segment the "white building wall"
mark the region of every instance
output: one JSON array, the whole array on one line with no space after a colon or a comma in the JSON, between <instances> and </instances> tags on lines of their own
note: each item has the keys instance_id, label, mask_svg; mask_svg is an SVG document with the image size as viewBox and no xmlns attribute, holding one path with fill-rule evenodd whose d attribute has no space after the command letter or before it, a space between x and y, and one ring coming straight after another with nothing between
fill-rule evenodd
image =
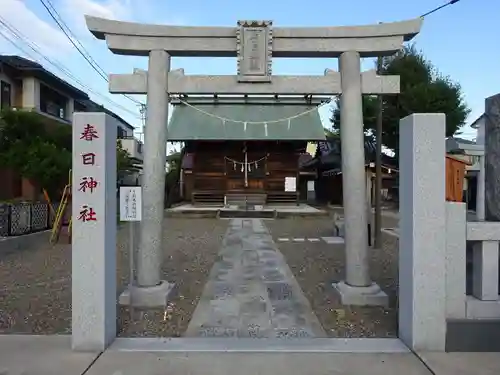
<instances>
[{"instance_id":1,"label":"white building wall","mask_svg":"<svg viewBox=\"0 0 500 375\"><path fill-rule=\"evenodd\" d=\"M23 85L22 108L40 110L40 86L39 82L36 78L32 77L26 77L28 78L23 78L22 87Z\"/></svg>"},{"instance_id":2,"label":"white building wall","mask_svg":"<svg viewBox=\"0 0 500 375\"><path fill-rule=\"evenodd\" d=\"M120 139L121 143L124 150L125 150L129 153L131 157L142 161L143 159L142 147L140 147L140 141L135 138L132 135L132 138Z\"/></svg>"},{"instance_id":3,"label":"white building wall","mask_svg":"<svg viewBox=\"0 0 500 375\"><path fill-rule=\"evenodd\" d=\"M477 125L476 143L479 144L484 145L485 139L485 120L483 116L478 122Z\"/></svg>"}]
</instances>

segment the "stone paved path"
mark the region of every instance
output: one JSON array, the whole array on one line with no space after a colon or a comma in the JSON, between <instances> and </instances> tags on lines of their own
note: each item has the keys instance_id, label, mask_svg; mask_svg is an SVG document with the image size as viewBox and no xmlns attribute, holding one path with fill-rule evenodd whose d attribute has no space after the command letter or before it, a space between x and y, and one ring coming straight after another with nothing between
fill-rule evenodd
<instances>
[{"instance_id":1,"label":"stone paved path","mask_svg":"<svg viewBox=\"0 0 500 375\"><path fill-rule=\"evenodd\" d=\"M240 337L273 338L326 337L325 333L285 260L277 248L262 220L258 219L232 219L230 223L217 261L214 265L203 293L184 336L191 337Z\"/></svg>"}]
</instances>

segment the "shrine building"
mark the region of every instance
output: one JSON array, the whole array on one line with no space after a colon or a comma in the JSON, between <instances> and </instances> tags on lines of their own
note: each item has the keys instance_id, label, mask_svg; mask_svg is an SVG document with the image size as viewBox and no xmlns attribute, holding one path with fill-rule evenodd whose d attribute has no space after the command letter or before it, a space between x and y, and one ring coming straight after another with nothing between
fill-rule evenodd
<instances>
[{"instance_id":1,"label":"shrine building","mask_svg":"<svg viewBox=\"0 0 500 375\"><path fill-rule=\"evenodd\" d=\"M299 196L298 186L300 182L299 160L306 152L307 142L325 140L325 132L317 108L325 99L306 97L293 98L289 97L278 98L274 97L254 98L245 97L229 98L199 98L172 99L174 109L168 127L168 142L184 142L185 146L180 180L182 196L195 204L224 204L233 196L260 198L263 204L290 203L298 202ZM285 181L291 181L295 186L286 185Z\"/></svg>"}]
</instances>

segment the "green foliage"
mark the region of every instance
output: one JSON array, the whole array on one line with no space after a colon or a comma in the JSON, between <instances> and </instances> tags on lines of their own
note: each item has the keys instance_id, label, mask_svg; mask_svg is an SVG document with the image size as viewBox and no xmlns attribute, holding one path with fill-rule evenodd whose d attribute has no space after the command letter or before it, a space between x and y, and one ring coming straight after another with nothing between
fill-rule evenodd
<instances>
[{"instance_id":1,"label":"green foliage","mask_svg":"<svg viewBox=\"0 0 500 375\"><path fill-rule=\"evenodd\" d=\"M0 117L0 167L10 168L16 171L26 178L38 183L50 192L55 191L68 176L68 172L71 167L71 142L67 142L71 140L71 128L64 130L54 128L50 130L38 114L26 111L15 111L9 110L1 112Z\"/></svg>"},{"instance_id":2,"label":"green foliage","mask_svg":"<svg viewBox=\"0 0 500 375\"><path fill-rule=\"evenodd\" d=\"M72 130L71 126L55 123L49 123L40 115L34 112L18 110L7 110L0 113L0 168L8 168L17 171L20 175L37 183L50 193L54 193L67 183L72 161L71 151L72 147ZM121 147L121 143L117 141L117 162L118 174L125 173L133 167L129 153Z\"/></svg>"},{"instance_id":3,"label":"green foliage","mask_svg":"<svg viewBox=\"0 0 500 375\"><path fill-rule=\"evenodd\" d=\"M117 152L117 169L118 179L119 179L134 169L134 166L132 160L128 151L122 148L122 144L120 140L119 141L118 139L116 148Z\"/></svg>"},{"instance_id":4,"label":"green foliage","mask_svg":"<svg viewBox=\"0 0 500 375\"><path fill-rule=\"evenodd\" d=\"M470 111L464 100L462 90L459 84L440 74L430 61L425 58L421 51L417 51L414 44L406 47L396 55L382 59L382 75L400 75L400 95L383 96L383 127L382 142L387 148L391 149L397 153L399 146L399 120L413 113L446 113L446 136L452 136L463 126ZM364 127L366 135L370 135L375 132L378 107L378 101L376 96L363 96ZM332 117L332 127L334 131L340 131L340 114L338 98Z\"/></svg>"},{"instance_id":5,"label":"green foliage","mask_svg":"<svg viewBox=\"0 0 500 375\"><path fill-rule=\"evenodd\" d=\"M182 158L183 158L185 154L185 150L183 147L180 152L173 152L167 156L167 160L170 164L170 170L166 173L165 184L165 191L166 195L165 206L166 208L171 207L172 204L179 201L180 197L179 184L181 169Z\"/></svg>"},{"instance_id":6,"label":"green foliage","mask_svg":"<svg viewBox=\"0 0 500 375\"><path fill-rule=\"evenodd\" d=\"M325 129L325 135L328 140L331 140L339 138L340 134L338 130L334 129Z\"/></svg>"}]
</instances>

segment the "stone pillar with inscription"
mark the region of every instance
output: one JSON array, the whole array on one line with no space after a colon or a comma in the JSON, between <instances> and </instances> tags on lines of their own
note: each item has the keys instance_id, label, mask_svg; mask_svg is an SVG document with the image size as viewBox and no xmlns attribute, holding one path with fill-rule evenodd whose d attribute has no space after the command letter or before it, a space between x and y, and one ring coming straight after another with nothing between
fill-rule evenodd
<instances>
[{"instance_id":1,"label":"stone pillar with inscription","mask_svg":"<svg viewBox=\"0 0 500 375\"><path fill-rule=\"evenodd\" d=\"M377 284L371 281L369 270L369 255L367 242L368 234L367 229L366 190L362 98L362 89L360 63L360 53L355 51L346 51L340 57L339 65L340 69L342 93L340 103L341 129L342 173L345 234L346 269L346 280L335 284L336 288L340 295L342 303L346 305L387 305L388 297Z\"/></svg>"},{"instance_id":2,"label":"stone pillar with inscription","mask_svg":"<svg viewBox=\"0 0 500 375\"><path fill-rule=\"evenodd\" d=\"M72 200L72 349L83 351L102 351L114 340L116 333L116 239L117 232L116 157L117 120L104 113L79 113L74 113L73 124Z\"/></svg>"},{"instance_id":3,"label":"stone pillar with inscription","mask_svg":"<svg viewBox=\"0 0 500 375\"><path fill-rule=\"evenodd\" d=\"M484 170L485 208L485 217L486 221L500 222L500 94L485 99ZM484 301L497 301L499 297L499 275L500 271L499 258L499 246L497 242L493 241L481 241L473 245L473 295L477 298Z\"/></svg>"},{"instance_id":4,"label":"stone pillar with inscription","mask_svg":"<svg viewBox=\"0 0 500 375\"><path fill-rule=\"evenodd\" d=\"M500 221L500 94L485 99L485 189L485 217L487 221Z\"/></svg>"}]
</instances>

